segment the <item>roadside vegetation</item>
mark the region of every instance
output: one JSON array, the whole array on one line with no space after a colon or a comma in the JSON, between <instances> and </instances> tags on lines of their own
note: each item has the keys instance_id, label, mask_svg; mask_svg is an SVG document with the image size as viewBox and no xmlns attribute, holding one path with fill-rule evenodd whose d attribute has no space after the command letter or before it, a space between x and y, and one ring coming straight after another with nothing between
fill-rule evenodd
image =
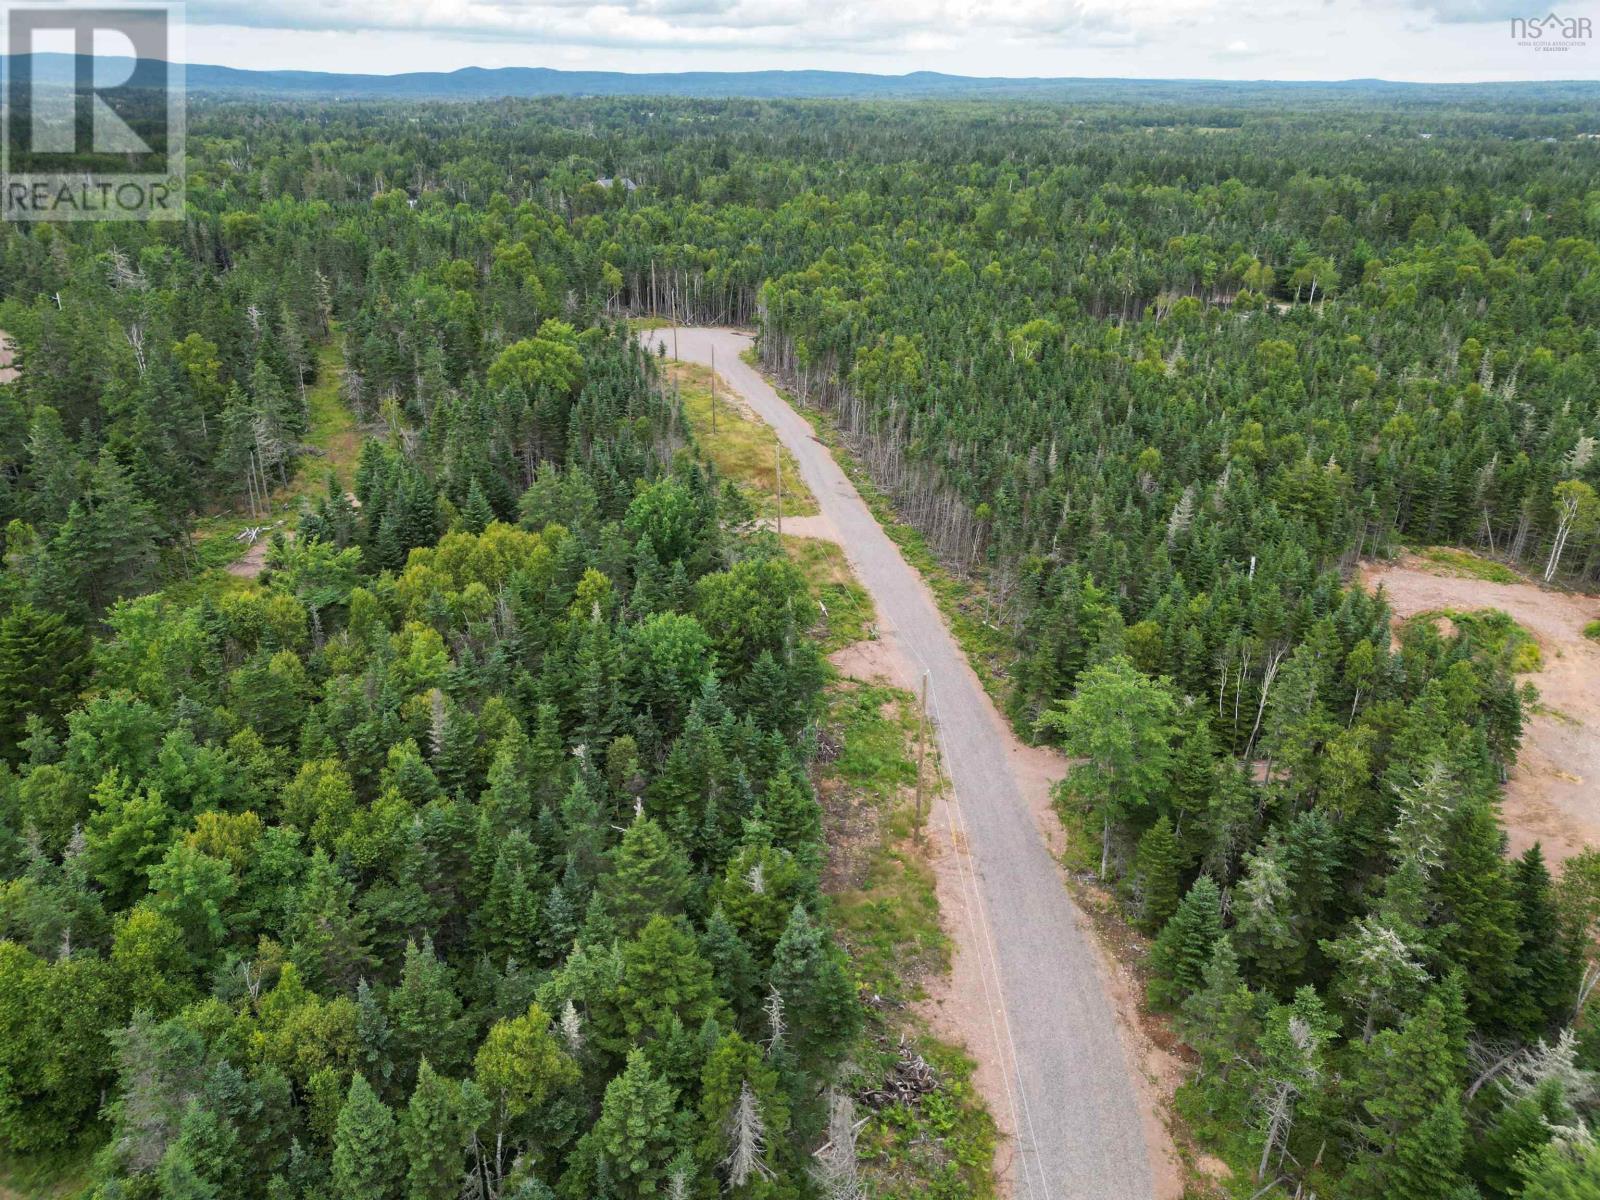
<instances>
[{"instance_id":1,"label":"roadside vegetation","mask_svg":"<svg viewBox=\"0 0 1600 1200\"><path fill-rule=\"evenodd\" d=\"M986 1200L994 1195L995 1129L971 1083L972 1063L961 1052L937 1039L915 1007L930 985L949 970L949 944L941 928L933 874L915 806L917 714L915 698L902 690L843 678L832 685L818 780L830 846L826 883L837 928L861 982L867 1013L865 1036L856 1061L855 1086L864 1123L857 1144L868 1195L879 1200ZM937 763L931 755L924 765L927 804L939 787Z\"/></svg>"},{"instance_id":2,"label":"roadside vegetation","mask_svg":"<svg viewBox=\"0 0 1600 1200\"><path fill-rule=\"evenodd\" d=\"M770 519L778 514L778 461L782 462L782 515L786 517L813 516L819 510L790 453L780 447L772 431L756 417L719 380L714 419L710 369L700 365L668 359L663 363L664 377L681 402L699 448L722 476L742 486L757 518Z\"/></svg>"}]
</instances>

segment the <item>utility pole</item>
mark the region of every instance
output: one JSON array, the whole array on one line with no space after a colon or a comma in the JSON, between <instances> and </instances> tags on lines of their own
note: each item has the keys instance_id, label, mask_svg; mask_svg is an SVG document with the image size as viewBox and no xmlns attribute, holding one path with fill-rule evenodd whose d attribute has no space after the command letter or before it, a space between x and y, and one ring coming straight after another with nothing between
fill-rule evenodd
<instances>
[{"instance_id":1,"label":"utility pole","mask_svg":"<svg viewBox=\"0 0 1600 1200\"><path fill-rule=\"evenodd\" d=\"M774 449L776 484L776 498L777 504L776 527L778 536L781 541L782 533L782 510L783 506L782 493L782 476L781 443L777 435L774 431Z\"/></svg>"},{"instance_id":2,"label":"utility pole","mask_svg":"<svg viewBox=\"0 0 1600 1200\"><path fill-rule=\"evenodd\" d=\"M918 845L922 842L924 819L924 765L926 748L928 672L925 671L922 679L919 712L914 833Z\"/></svg>"},{"instance_id":3,"label":"utility pole","mask_svg":"<svg viewBox=\"0 0 1600 1200\"><path fill-rule=\"evenodd\" d=\"M710 405L711 409L711 432L715 436L716 428L716 384L715 349L713 342L710 353L711 375L710 389L711 395Z\"/></svg>"}]
</instances>

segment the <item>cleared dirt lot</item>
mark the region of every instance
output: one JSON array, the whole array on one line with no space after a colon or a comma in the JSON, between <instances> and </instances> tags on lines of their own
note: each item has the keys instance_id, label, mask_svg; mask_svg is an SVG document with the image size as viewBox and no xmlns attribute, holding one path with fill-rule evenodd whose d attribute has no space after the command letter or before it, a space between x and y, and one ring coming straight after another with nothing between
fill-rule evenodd
<instances>
[{"instance_id":1,"label":"cleared dirt lot","mask_svg":"<svg viewBox=\"0 0 1600 1200\"><path fill-rule=\"evenodd\" d=\"M1543 656L1542 669L1525 677L1539 689L1540 703L1526 717L1522 750L1504 795L1503 814L1513 854L1539 841L1549 862L1560 862L1589 846L1600 846L1600 644L1583 636L1585 625L1600 618L1600 597L1574 595L1548 590L1531 583L1500 583L1445 574L1420 559L1409 557L1393 564L1368 564L1361 573L1368 589L1384 588L1396 617L1402 621L1425 611L1503 609L1537 639Z\"/></svg>"},{"instance_id":2,"label":"cleared dirt lot","mask_svg":"<svg viewBox=\"0 0 1600 1200\"><path fill-rule=\"evenodd\" d=\"M19 372L13 367L14 355L14 349L4 331L0 331L0 384L9 383L18 378Z\"/></svg>"}]
</instances>

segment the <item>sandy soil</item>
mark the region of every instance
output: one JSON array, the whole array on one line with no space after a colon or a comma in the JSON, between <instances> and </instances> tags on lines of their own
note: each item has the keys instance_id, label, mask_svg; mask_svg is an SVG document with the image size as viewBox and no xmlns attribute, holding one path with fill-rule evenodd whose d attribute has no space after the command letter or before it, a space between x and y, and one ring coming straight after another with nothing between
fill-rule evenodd
<instances>
[{"instance_id":1,"label":"sandy soil","mask_svg":"<svg viewBox=\"0 0 1600 1200\"><path fill-rule=\"evenodd\" d=\"M228 565L226 569L230 575L250 579L256 578L264 571L266 558L270 547L270 539L264 536L257 539L242 556Z\"/></svg>"},{"instance_id":2,"label":"sandy soil","mask_svg":"<svg viewBox=\"0 0 1600 1200\"><path fill-rule=\"evenodd\" d=\"M0 384L10 383L19 377L19 372L12 366L14 359L14 350L5 332L0 330Z\"/></svg>"},{"instance_id":3,"label":"sandy soil","mask_svg":"<svg viewBox=\"0 0 1600 1200\"><path fill-rule=\"evenodd\" d=\"M830 518L822 514L815 514L806 516L785 516L782 521L782 533L786 536L805 537L837 542L841 541ZM764 518L759 522L763 527L772 528L776 526L776 522L771 518Z\"/></svg>"},{"instance_id":4,"label":"sandy soil","mask_svg":"<svg viewBox=\"0 0 1600 1200\"><path fill-rule=\"evenodd\" d=\"M1524 677L1538 688L1541 703L1526 716L1522 751L1505 790L1502 812L1514 855L1539 841L1549 862L1560 863L1587 847L1600 846L1600 644L1583 636L1584 625L1600 618L1600 598L1552 591L1531 583L1503 584L1439 574L1421 559L1409 557L1395 564L1367 564L1360 574L1366 587L1382 586L1398 620L1444 608L1467 610L1498 608L1508 613L1538 640L1544 661L1541 670Z\"/></svg>"},{"instance_id":5,"label":"sandy soil","mask_svg":"<svg viewBox=\"0 0 1600 1200\"><path fill-rule=\"evenodd\" d=\"M294 531L284 529L285 521L279 520L268 526L263 526L255 541L241 555L226 567L227 573L240 578L255 579L263 573L274 534L282 530L286 538L293 539Z\"/></svg>"}]
</instances>

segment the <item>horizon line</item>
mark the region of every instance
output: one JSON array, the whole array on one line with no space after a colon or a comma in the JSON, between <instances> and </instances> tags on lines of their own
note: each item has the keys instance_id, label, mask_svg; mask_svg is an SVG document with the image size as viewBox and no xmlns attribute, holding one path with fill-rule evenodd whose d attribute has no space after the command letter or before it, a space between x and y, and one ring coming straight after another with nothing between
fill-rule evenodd
<instances>
[{"instance_id":1,"label":"horizon line","mask_svg":"<svg viewBox=\"0 0 1600 1200\"><path fill-rule=\"evenodd\" d=\"M900 72L878 72L826 67L780 67L739 70L708 68L650 71L633 71L616 68L555 67L542 64L487 66L471 64L446 70L366 71L339 71L306 67L240 67L227 64L174 58L162 61L174 66L232 72L244 75L297 75L341 79L403 79L409 77L449 77L472 73L495 74L522 71L541 71L557 75L606 75L642 79L647 78L703 76L727 77L824 75L887 80L910 80L921 76L955 81L1030 84L1110 82L1239 85L1272 85L1290 87L1367 84L1422 88L1458 88L1578 85L1600 87L1600 79L1580 78L1545 79L1539 78L1459 80L1448 81L1404 79L1375 76L1332 77L1323 79L1291 79L1266 76L1252 77L1145 75L969 75L923 68ZM25 58L63 60L83 57L110 62L133 61L126 55L79 55L55 51L15 53L0 53L0 62Z\"/></svg>"}]
</instances>

